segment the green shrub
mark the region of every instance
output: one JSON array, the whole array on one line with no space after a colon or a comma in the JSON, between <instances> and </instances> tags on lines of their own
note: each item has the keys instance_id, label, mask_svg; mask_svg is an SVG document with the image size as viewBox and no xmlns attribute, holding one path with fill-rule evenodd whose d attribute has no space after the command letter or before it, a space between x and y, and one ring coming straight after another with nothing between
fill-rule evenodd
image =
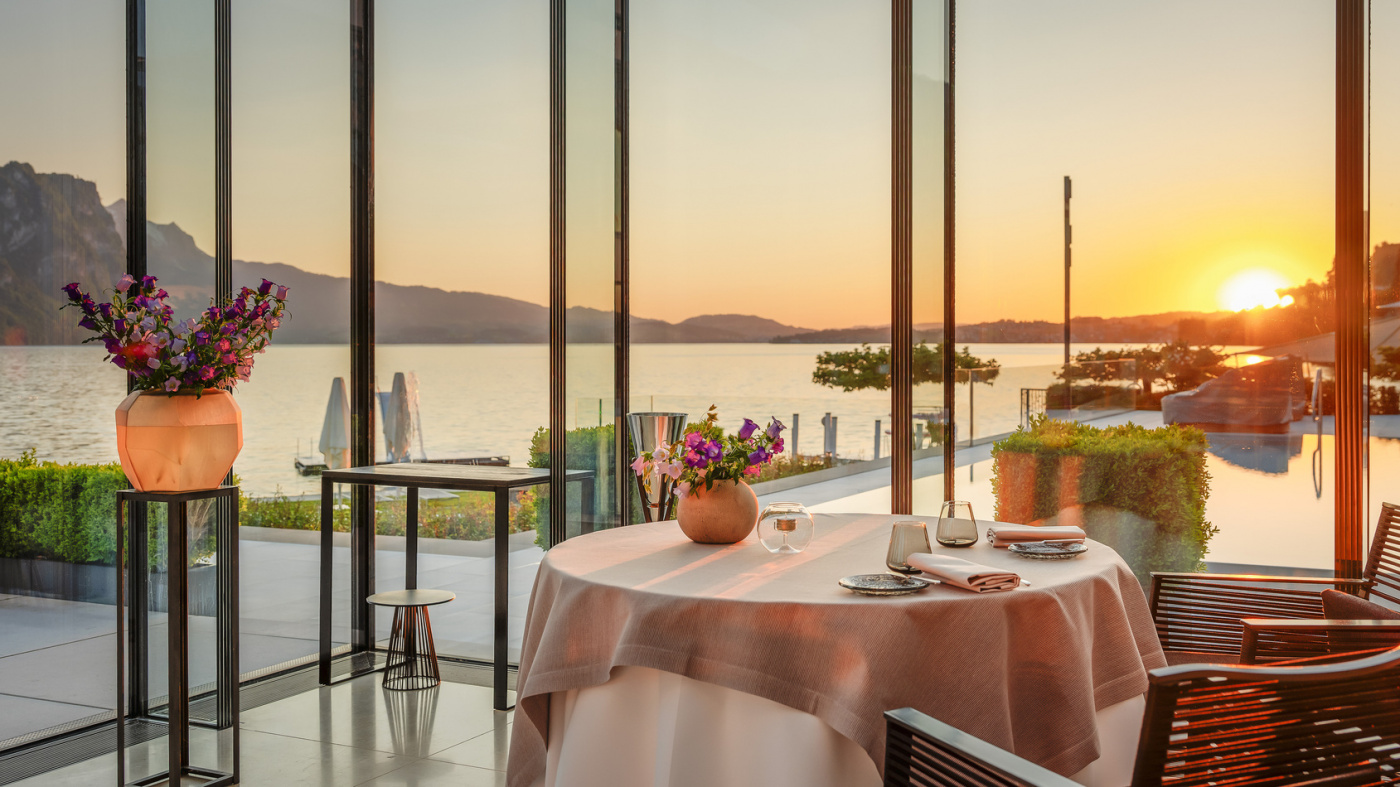
<instances>
[{"instance_id":1,"label":"green shrub","mask_svg":"<svg viewBox=\"0 0 1400 787\"><path fill-rule=\"evenodd\" d=\"M16 459L0 459L0 557L54 560L78 564L113 565L115 558L116 492L130 486L119 464L63 464L37 461L31 449ZM152 569L163 565L166 511L164 505L150 505L148 518L149 558ZM196 557L213 554L213 528L196 529L190 549ZM192 505L191 520L197 524L204 521L200 507Z\"/></svg>"},{"instance_id":2,"label":"green shrub","mask_svg":"<svg viewBox=\"0 0 1400 787\"><path fill-rule=\"evenodd\" d=\"M602 426L577 428L566 432L566 464L570 470L595 470L593 491L596 512L609 512L617 510L614 499L615 492L614 471L615 464L614 425L607 424ZM547 550L549 544L550 499L546 487L535 500L536 510L536 545ZM528 465L537 468L550 468L549 441L549 428L539 427L532 437ZM579 484L571 483L568 487L568 522L580 521L582 505ZM629 501L632 522L642 522L640 501L634 494Z\"/></svg>"},{"instance_id":3,"label":"green shrub","mask_svg":"<svg viewBox=\"0 0 1400 787\"><path fill-rule=\"evenodd\" d=\"M1204 519L1210 479L1206 466L1207 437L1200 429L1179 425L1150 429L1133 424L1102 428L1077 423L1051 420L1042 416L993 445L993 485L997 520L1022 523L1048 518L1071 506L1082 506L1083 524L1090 537L1116 549L1145 583L1152 571L1198 571L1204 569L1203 558L1216 528Z\"/></svg>"},{"instance_id":4,"label":"green shrub","mask_svg":"<svg viewBox=\"0 0 1400 787\"><path fill-rule=\"evenodd\" d=\"M421 537L460 540L482 540L494 537L494 493L469 491L457 493L454 499L420 499L418 515L419 525L418 533ZM316 500L291 500L280 492L268 498L242 498L240 517L240 526L316 531L320 529L320 502ZM524 489L512 493L511 533L535 530L537 514L536 490ZM402 536L406 534L406 500L376 503L376 534L381 535ZM344 506L333 511L333 531L348 532L350 528L349 508Z\"/></svg>"}]
</instances>

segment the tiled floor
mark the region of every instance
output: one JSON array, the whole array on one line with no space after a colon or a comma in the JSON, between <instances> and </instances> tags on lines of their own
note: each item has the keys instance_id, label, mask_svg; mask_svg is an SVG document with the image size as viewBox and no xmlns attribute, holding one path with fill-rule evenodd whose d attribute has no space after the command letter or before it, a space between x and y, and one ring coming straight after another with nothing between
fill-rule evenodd
<instances>
[{"instance_id":1,"label":"tiled floor","mask_svg":"<svg viewBox=\"0 0 1400 787\"><path fill-rule=\"evenodd\" d=\"M241 784L250 787L352 786L361 784L371 787L453 785L457 787L496 787L505 785L505 768L514 713L492 711L490 689L445 682L435 689L416 692L392 692L381 689L378 675L371 675L329 688L321 688L245 712L242 717ZM27 787L75 787L115 782L116 756L110 754L18 783ZM195 765L230 767L231 734L196 729L192 734L191 757ZM128 778L133 779L163 769L167 750L163 738L128 749Z\"/></svg>"}]
</instances>

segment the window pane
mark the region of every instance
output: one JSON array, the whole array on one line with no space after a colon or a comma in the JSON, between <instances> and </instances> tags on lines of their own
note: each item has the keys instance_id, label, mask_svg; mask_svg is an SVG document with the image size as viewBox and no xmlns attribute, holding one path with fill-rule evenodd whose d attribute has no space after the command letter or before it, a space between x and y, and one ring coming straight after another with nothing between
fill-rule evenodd
<instances>
[{"instance_id":1,"label":"window pane","mask_svg":"<svg viewBox=\"0 0 1400 787\"><path fill-rule=\"evenodd\" d=\"M240 667L245 675L313 657L318 648L319 479L309 471L327 458L320 450L333 381L349 379L349 87L348 4L334 0L283 3L273 0L252 0L233 4L231 21L233 288L257 287L264 278L289 288L285 317L266 353L257 357L252 377L235 391L244 418L244 446L234 469L245 497L240 518ZM338 646L348 637L348 546L336 549L333 638Z\"/></svg>"},{"instance_id":2,"label":"window pane","mask_svg":"<svg viewBox=\"0 0 1400 787\"><path fill-rule=\"evenodd\" d=\"M547 444L534 440L537 429L548 425L548 35L546 3L409 1L377 5L375 54L376 124L376 360L378 388L383 398L376 437L381 461L449 461L538 466L547 465ZM419 510L419 587L454 590L458 600L432 610L433 633L439 655L492 660L492 609L495 501L492 493L424 491ZM510 658L516 660L528 597L548 530L543 486L511 493ZM407 503L398 496L379 502L376 584L381 591L405 586L403 542ZM398 390L407 394L406 419L396 418ZM387 642L389 614L378 614L379 636Z\"/></svg>"},{"instance_id":3,"label":"window pane","mask_svg":"<svg viewBox=\"0 0 1400 787\"><path fill-rule=\"evenodd\" d=\"M970 468L958 470L959 494L986 516L1084 521L1093 536L1116 546L1138 570L1191 570L1203 531L1199 518L1153 514L1158 502L1188 513L1202 486L1190 478L1201 459L1210 478L1203 519L1217 529L1203 558L1216 568L1332 569L1334 449L1330 394L1333 308L1327 283L1333 259L1334 7L1309 1L1122 4L1113 11L1022 2L960 5L958 24L958 337L974 356L1000 362L1000 377L958 401L959 440L973 439ZM1109 468L1103 455L1043 463L1037 471L1009 456L994 468L986 443L1016 429L1028 412L1093 426L1191 424L1204 430L1204 441L1183 446L1178 469L1153 468L1131 435L1114 438L1132 456L1131 467ZM1070 291L1073 366L1063 364L1065 176L1072 177ZM1313 420L1310 395L1316 373L1321 373L1321 413Z\"/></svg>"},{"instance_id":4,"label":"window pane","mask_svg":"<svg viewBox=\"0 0 1400 787\"><path fill-rule=\"evenodd\" d=\"M754 486L762 501L791 500L840 511L889 512L890 398L887 379L861 380L843 388L846 363L868 341L870 358L888 352L890 311L890 12L887 5L848 1L813 4L789 1L695 3L666 0L632 7L631 124L632 411L681 411L697 422L716 404L722 427L733 433L747 417L764 425L774 416L787 425L784 454ZM824 353L847 353L834 357L828 385L813 381Z\"/></svg>"},{"instance_id":5,"label":"window pane","mask_svg":"<svg viewBox=\"0 0 1400 787\"><path fill-rule=\"evenodd\" d=\"M76 310L60 311L62 286L75 280L100 301L124 271L125 121L125 4L119 0L83 1L28 0L0 4L0 166L0 270L5 281L0 302L0 478L0 646L0 750L113 716L115 691L114 492L127 484L117 462L113 411L127 392L124 373L104 360L101 346L77 344L89 334L78 327Z\"/></svg>"}]
</instances>

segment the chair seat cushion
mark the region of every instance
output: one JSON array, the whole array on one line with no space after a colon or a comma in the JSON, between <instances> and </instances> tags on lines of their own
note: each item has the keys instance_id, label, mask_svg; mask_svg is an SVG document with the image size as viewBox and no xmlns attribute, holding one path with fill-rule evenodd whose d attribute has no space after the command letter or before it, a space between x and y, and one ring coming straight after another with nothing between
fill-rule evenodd
<instances>
[{"instance_id":1,"label":"chair seat cushion","mask_svg":"<svg viewBox=\"0 0 1400 787\"><path fill-rule=\"evenodd\" d=\"M1400 620L1400 612L1378 604L1337 590L1326 589L1321 594L1325 618L1335 620Z\"/></svg>"}]
</instances>

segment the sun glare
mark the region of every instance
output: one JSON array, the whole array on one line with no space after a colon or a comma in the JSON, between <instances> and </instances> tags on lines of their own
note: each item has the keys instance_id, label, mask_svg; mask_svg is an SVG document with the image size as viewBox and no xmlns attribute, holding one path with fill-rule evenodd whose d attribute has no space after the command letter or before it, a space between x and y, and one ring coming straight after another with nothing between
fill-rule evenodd
<instances>
[{"instance_id":1,"label":"sun glare","mask_svg":"<svg viewBox=\"0 0 1400 787\"><path fill-rule=\"evenodd\" d=\"M1279 297L1277 290L1290 286L1289 282L1275 271L1264 269L1254 269L1241 272L1228 279L1219 291L1218 298L1221 306L1232 311L1243 311L1258 307L1269 308L1291 304L1294 299L1290 296Z\"/></svg>"}]
</instances>

